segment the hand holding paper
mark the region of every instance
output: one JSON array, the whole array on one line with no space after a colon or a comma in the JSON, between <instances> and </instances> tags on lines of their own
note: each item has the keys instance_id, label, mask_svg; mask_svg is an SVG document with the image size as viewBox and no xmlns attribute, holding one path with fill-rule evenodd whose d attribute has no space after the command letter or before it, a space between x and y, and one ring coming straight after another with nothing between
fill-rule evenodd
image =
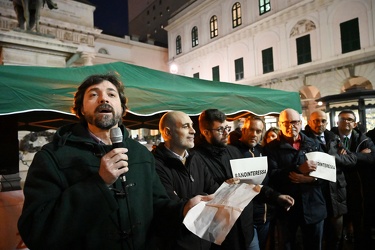
<instances>
[{"instance_id":1,"label":"hand holding paper","mask_svg":"<svg viewBox=\"0 0 375 250\"><path fill-rule=\"evenodd\" d=\"M313 171L315 171L317 166L315 161L311 160L307 160L307 161L303 163L303 164L298 167L299 171L303 174L308 174Z\"/></svg>"},{"instance_id":2,"label":"hand holding paper","mask_svg":"<svg viewBox=\"0 0 375 250\"><path fill-rule=\"evenodd\" d=\"M192 198L185 204L183 212L183 216L187 216L186 215L191 208L192 208L202 201L209 201L213 199L214 197L214 195L212 194L210 195L205 196L203 195L198 195Z\"/></svg>"}]
</instances>

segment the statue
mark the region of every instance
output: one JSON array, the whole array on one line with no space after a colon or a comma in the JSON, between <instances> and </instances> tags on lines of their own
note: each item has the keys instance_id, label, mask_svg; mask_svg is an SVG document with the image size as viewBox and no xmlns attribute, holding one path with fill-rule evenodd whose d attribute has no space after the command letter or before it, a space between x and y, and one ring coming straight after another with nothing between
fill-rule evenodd
<instances>
[{"instance_id":1,"label":"statue","mask_svg":"<svg viewBox=\"0 0 375 250\"><path fill-rule=\"evenodd\" d=\"M46 3L48 7L48 8L52 10L53 9L57 9L58 7L56 3L55 3L51 0L11 0L13 1L14 9L16 13L18 22L18 28L22 30L24 30L31 31L34 27L35 25L36 32L39 32L39 28L40 10Z\"/></svg>"}]
</instances>

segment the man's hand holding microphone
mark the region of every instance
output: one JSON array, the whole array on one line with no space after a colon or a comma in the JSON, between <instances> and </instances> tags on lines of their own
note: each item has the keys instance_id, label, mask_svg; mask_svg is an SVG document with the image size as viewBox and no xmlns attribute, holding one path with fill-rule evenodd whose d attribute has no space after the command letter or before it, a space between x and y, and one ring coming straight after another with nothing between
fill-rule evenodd
<instances>
[{"instance_id":1,"label":"man's hand holding microphone","mask_svg":"<svg viewBox=\"0 0 375 250\"><path fill-rule=\"evenodd\" d=\"M101 159L100 165L99 174L103 180L108 186L111 185L120 177L123 182L127 182L126 181L125 173L129 171L128 164L128 157L127 155L128 149L123 147L122 143L123 139L122 130L118 127L110 129L110 138L112 142L113 148L111 151L104 155Z\"/></svg>"}]
</instances>

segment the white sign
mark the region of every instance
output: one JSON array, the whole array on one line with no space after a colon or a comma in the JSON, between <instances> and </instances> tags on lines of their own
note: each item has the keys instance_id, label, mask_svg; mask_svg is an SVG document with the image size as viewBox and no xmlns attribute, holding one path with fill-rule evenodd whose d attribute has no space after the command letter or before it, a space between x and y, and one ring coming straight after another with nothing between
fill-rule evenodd
<instances>
[{"instance_id":1,"label":"white sign","mask_svg":"<svg viewBox=\"0 0 375 250\"><path fill-rule=\"evenodd\" d=\"M261 184L265 177L267 173L268 166L267 157L265 156L263 157L245 158L230 160L230 161L233 177L237 177L240 178L240 181L245 183L252 184Z\"/></svg>"},{"instance_id":2,"label":"white sign","mask_svg":"<svg viewBox=\"0 0 375 250\"><path fill-rule=\"evenodd\" d=\"M324 179L332 182L336 182L336 170L335 157L326 153L320 152L310 152L305 154L308 160L312 160L316 162L317 162L317 166L316 171L310 172L310 174L308 175L318 178Z\"/></svg>"}]
</instances>

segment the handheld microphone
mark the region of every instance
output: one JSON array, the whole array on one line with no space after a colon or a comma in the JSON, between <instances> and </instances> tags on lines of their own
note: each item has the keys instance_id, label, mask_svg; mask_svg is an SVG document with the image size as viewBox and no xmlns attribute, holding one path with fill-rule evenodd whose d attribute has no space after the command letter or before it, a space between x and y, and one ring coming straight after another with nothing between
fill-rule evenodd
<instances>
[{"instance_id":1,"label":"handheld microphone","mask_svg":"<svg viewBox=\"0 0 375 250\"><path fill-rule=\"evenodd\" d=\"M119 148L123 147L122 143L123 139L123 137L121 129L119 127L115 127L110 130L110 139L112 143L114 149L115 148ZM120 177L121 181L124 183L126 182L126 178L125 174L121 174Z\"/></svg>"}]
</instances>

